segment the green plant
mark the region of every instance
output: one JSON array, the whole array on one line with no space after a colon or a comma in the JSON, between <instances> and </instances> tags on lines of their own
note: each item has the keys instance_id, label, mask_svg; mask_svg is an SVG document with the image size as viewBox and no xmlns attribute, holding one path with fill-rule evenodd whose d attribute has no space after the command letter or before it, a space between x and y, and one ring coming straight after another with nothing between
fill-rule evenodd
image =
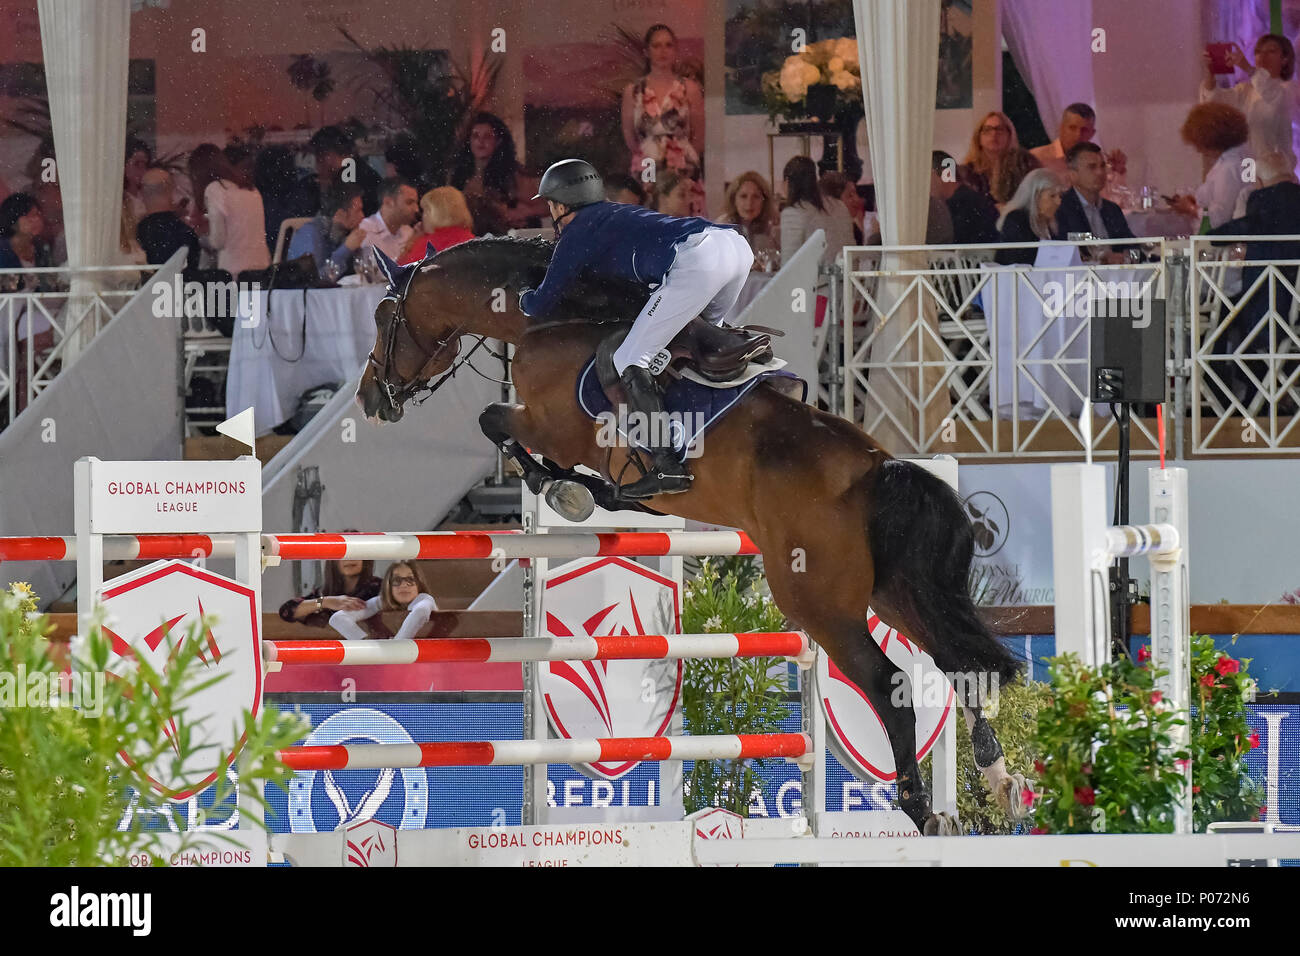
<instances>
[{"instance_id":1,"label":"green plant","mask_svg":"<svg viewBox=\"0 0 1300 956\"><path fill-rule=\"evenodd\" d=\"M1191 725L1191 742L1194 826L1196 831L1203 832L1210 822L1251 820L1257 817L1263 802L1262 790L1247 774L1245 754L1259 744L1258 734L1252 731L1246 719L1246 703L1254 698L1256 686L1248 672L1250 659L1237 660L1221 653L1210 636L1192 635L1190 666L1192 701L1195 711Z\"/></svg>"},{"instance_id":2,"label":"green plant","mask_svg":"<svg viewBox=\"0 0 1300 956\"><path fill-rule=\"evenodd\" d=\"M133 854L148 853L159 862L167 857L162 847L164 831L142 827L142 814L133 812L128 830L118 827L134 791L139 808L155 811L146 816L173 815L178 807L155 797L145 769L189 762L197 747L185 713L187 700L212 681L202 682L195 663L202 620L177 645L167 671L159 673L142 660L122 678L103 679L112 658L111 646L94 621L77 669L78 677L99 675L93 706L50 706L60 667L45 636L48 620L35 613L36 603L26 585L17 585L0 595L0 787L0 866L78 866L122 864ZM261 789L268 781L286 789L292 774L278 758L278 751L302 738L308 728L296 717L265 708L254 721L245 716L247 734L239 786L241 806L266 805ZM216 840L231 840L217 830L181 833L181 851ZM232 807L233 790L225 773L216 774L214 807ZM4 686L19 693L3 695Z\"/></svg>"},{"instance_id":3,"label":"green plant","mask_svg":"<svg viewBox=\"0 0 1300 956\"><path fill-rule=\"evenodd\" d=\"M503 58L487 52L472 71L463 69L450 60L445 51L421 49L405 46L366 47L340 25L339 32L365 59L378 68L385 81L383 86L369 88L378 104L394 113L414 142L419 159L434 183L444 183L455 150L468 131L468 125L476 113L482 110L493 89Z\"/></svg>"},{"instance_id":4,"label":"green plant","mask_svg":"<svg viewBox=\"0 0 1300 956\"><path fill-rule=\"evenodd\" d=\"M768 734L778 732L790 711L783 698L788 687L783 659L778 658L688 660L684 663L683 706L684 718L693 735ZM715 561L701 559L697 576L687 584L681 622L686 633L724 633L785 630L786 621L766 591L759 564L754 558L734 557ZM756 770L766 765L764 759L696 761L683 787L687 813L707 807L723 807L747 817L752 794L765 788Z\"/></svg>"},{"instance_id":5,"label":"green plant","mask_svg":"<svg viewBox=\"0 0 1300 956\"><path fill-rule=\"evenodd\" d=\"M985 712L1002 746L1008 772L1033 776L1030 769L1038 759L1037 725L1038 715L1051 691L1050 685L1038 681L1019 680L1010 686L999 688L996 709ZM1014 833L1019 824L1002 810L988 789L986 780L974 761L973 749L963 718L957 717L956 751L958 817L964 832L988 835ZM928 755L921 765L924 780L932 781L932 755Z\"/></svg>"},{"instance_id":6,"label":"green plant","mask_svg":"<svg viewBox=\"0 0 1300 956\"><path fill-rule=\"evenodd\" d=\"M1123 657L1095 668L1084 667L1073 654L1049 659L1052 689L1038 715L1037 744L1042 755L1035 767L1040 789L1034 832L1063 833L1101 832L1116 833L1173 832L1175 804L1184 782L1175 761L1186 759L1189 753L1173 749L1173 728L1185 723L1186 715L1174 711L1153 684L1161 673Z\"/></svg>"}]
</instances>

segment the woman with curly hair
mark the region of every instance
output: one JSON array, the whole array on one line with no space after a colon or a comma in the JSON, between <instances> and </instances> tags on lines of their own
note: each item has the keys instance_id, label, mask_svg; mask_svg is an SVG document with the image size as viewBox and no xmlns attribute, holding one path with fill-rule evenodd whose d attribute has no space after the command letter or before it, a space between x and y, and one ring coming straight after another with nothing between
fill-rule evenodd
<instances>
[{"instance_id":1,"label":"woman with curly hair","mask_svg":"<svg viewBox=\"0 0 1300 956\"><path fill-rule=\"evenodd\" d=\"M502 235L511 228L528 228L538 226L547 212L545 201L532 199L538 184L537 178L530 176L518 162L513 136L501 118L487 112L480 112L472 120L466 140L454 158L448 184L464 193L474 220L473 233Z\"/></svg>"},{"instance_id":2,"label":"woman with curly hair","mask_svg":"<svg viewBox=\"0 0 1300 956\"><path fill-rule=\"evenodd\" d=\"M990 196L1000 207L1011 199L1027 174L1042 165L1030 153L1019 145L1017 133L1010 119L1001 111L993 111L986 114L976 126L972 135L970 147L958 175L966 185Z\"/></svg>"},{"instance_id":3,"label":"woman with curly hair","mask_svg":"<svg viewBox=\"0 0 1300 956\"><path fill-rule=\"evenodd\" d=\"M751 170L741 174L732 181L727 190L723 210L715 220L720 223L736 225L745 237L756 257L754 268L760 270L763 266L758 257L760 253L774 253L779 251L779 219L774 195L771 187L760 173Z\"/></svg>"},{"instance_id":4,"label":"woman with curly hair","mask_svg":"<svg viewBox=\"0 0 1300 956\"><path fill-rule=\"evenodd\" d=\"M1180 131L1183 140L1194 148L1211 165L1202 185L1193 196L1176 196L1170 206L1176 211L1193 218L1202 212L1208 217L1210 228L1217 228L1232 218L1239 194L1246 188L1243 163L1252 157L1248 148L1249 128L1247 117L1240 110L1222 103L1209 102L1199 104L1190 111Z\"/></svg>"}]
</instances>

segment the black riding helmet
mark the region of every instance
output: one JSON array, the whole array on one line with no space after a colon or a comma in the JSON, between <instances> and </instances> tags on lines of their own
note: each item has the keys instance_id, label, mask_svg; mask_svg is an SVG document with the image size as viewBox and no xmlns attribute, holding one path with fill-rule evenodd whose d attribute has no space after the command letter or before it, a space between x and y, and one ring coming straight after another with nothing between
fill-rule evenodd
<instances>
[{"instance_id":1,"label":"black riding helmet","mask_svg":"<svg viewBox=\"0 0 1300 956\"><path fill-rule=\"evenodd\" d=\"M605 200L605 193L602 177L590 163L578 159L566 159L553 164L546 170L540 181L538 194L532 199L545 198L573 209Z\"/></svg>"}]
</instances>

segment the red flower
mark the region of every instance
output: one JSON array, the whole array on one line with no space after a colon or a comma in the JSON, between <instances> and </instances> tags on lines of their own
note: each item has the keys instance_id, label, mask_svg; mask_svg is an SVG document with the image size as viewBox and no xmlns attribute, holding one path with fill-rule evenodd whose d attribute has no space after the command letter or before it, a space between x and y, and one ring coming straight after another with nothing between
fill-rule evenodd
<instances>
[{"instance_id":1,"label":"red flower","mask_svg":"<svg viewBox=\"0 0 1300 956\"><path fill-rule=\"evenodd\" d=\"M1216 669L1220 675L1225 675L1239 672L1240 668L1240 664L1237 660L1226 657L1220 657L1216 665Z\"/></svg>"},{"instance_id":2,"label":"red flower","mask_svg":"<svg viewBox=\"0 0 1300 956\"><path fill-rule=\"evenodd\" d=\"M1161 691L1157 690L1152 692L1150 697L1150 701L1153 705L1159 703L1162 699L1163 695Z\"/></svg>"},{"instance_id":3,"label":"red flower","mask_svg":"<svg viewBox=\"0 0 1300 956\"><path fill-rule=\"evenodd\" d=\"M1193 786L1191 791L1195 794L1200 792L1202 787L1198 786Z\"/></svg>"},{"instance_id":4,"label":"red flower","mask_svg":"<svg viewBox=\"0 0 1300 956\"><path fill-rule=\"evenodd\" d=\"M1086 806L1091 806L1095 804L1095 793L1093 787L1082 787L1075 790L1074 795L1076 802Z\"/></svg>"},{"instance_id":5,"label":"red flower","mask_svg":"<svg viewBox=\"0 0 1300 956\"><path fill-rule=\"evenodd\" d=\"M1258 732L1252 732L1248 738L1250 749L1258 748L1260 744L1260 740Z\"/></svg>"},{"instance_id":6,"label":"red flower","mask_svg":"<svg viewBox=\"0 0 1300 956\"><path fill-rule=\"evenodd\" d=\"M1207 673L1201 677L1200 681L1201 685L1211 688L1215 687L1215 678L1213 674L1209 674Z\"/></svg>"},{"instance_id":7,"label":"red flower","mask_svg":"<svg viewBox=\"0 0 1300 956\"><path fill-rule=\"evenodd\" d=\"M1261 805L1259 812L1259 820L1263 822L1266 818L1267 810L1267 805Z\"/></svg>"},{"instance_id":8,"label":"red flower","mask_svg":"<svg viewBox=\"0 0 1300 956\"><path fill-rule=\"evenodd\" d=\"M1041 775L1045 772L1045 767L1044 763L1040 760L1035 760L1033 765L1035 772Z\"/></svg>"},{"instance_id":9,"label":"red flower","mask_svg":"<svg viewBox=\"0 0 1300 956\"><path fill-rule=\"evenodd\" d=\"M1036 826L1030 831L1031 835L1037 835L1046 834L1050 832L1045 828L1040 826Z\"/></svg>"},{"instance_id":10,"label":"red flower","mask_svg":"<svg viewBox=\"0 0 1300 956\"><path fill-rule=\"evenodd\" d=\"M1022 792L1022 802L1024 806L1028 807L1032 805L1037 795L1032 789L1026 787Z\"/></svg>"},{"instance_id":11,"label":"red flower","mask_svg":"<svg viewBox=\"0 0 1300 956\"><path fill-rule=\"evenodd\" d=\"M1138 652L1138 662L1140 663L1148 661L1151 659L1151 651L1149 645L1143 645Z\"/></svg>"}]
</instances>

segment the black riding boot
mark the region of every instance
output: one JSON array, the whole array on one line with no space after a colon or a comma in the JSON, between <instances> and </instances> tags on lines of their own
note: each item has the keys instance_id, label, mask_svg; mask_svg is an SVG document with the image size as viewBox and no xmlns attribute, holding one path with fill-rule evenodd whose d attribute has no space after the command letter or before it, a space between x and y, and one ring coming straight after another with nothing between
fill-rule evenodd
<instances>
[{"instance_id":1,"label":"black riding boot","mask_svg":"<svg viewBox=\"0 0 1300 956\"><path fill-rule=\"evenodd\" d=\"M690 489L692 480L689 470L670 445L647 447L651 460L650 472L633 483L619 487L619 496L629 499L641 499L660 494L680 493ZM631 412L640 412L648 426L647 440L658 436L661 440L669 440L662 396L652 374L647 369L633 365L627 367L621 377L621 383L625 391Z\"/></svg>"}]
</instances>

